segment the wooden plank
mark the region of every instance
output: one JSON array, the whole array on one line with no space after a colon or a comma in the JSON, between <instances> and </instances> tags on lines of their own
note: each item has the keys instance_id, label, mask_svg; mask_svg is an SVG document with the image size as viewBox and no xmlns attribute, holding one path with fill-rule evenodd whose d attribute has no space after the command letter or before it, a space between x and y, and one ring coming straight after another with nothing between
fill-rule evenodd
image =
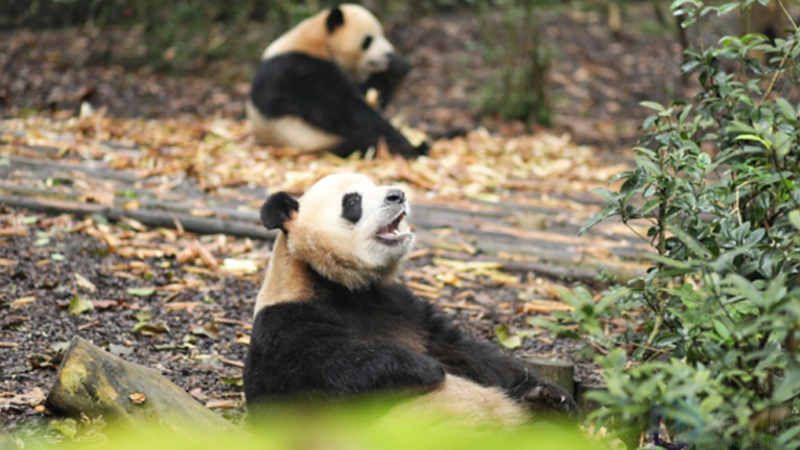
<instances>
[{"instance_id":1,"label":"wooden plank","mask_svg":"<svg viewBox=\"0 0 800 450\"><path fill-rule=\"evenodd\" d=\"M128 218L136 220L148 226L170 228L182 228L188 231L204 234L224 234L240 237L247 237L265 240L274 240L275 233L261 226L213 218L196 217L185 214L173 213L161 211L129 210L93 204L47 199L38 199L15 196L0 196L0 205L5 205L56 214L66 213L82 216L97 214L111 220L118 220L122 218Z\"/></svg>"}]
</instances>

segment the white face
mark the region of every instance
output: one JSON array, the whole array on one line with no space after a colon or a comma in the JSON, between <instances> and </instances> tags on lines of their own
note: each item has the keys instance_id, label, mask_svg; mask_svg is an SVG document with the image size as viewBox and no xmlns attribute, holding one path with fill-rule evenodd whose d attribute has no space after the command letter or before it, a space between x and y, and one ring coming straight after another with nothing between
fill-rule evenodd
<instances>
[{"instance_id":1,"label":"white face","mask_svg":"<svg viewBox=\"0 0 800 450\"><path fill-rule=\"evenodd\" d=\"M403 190L394 186L377 186L366 176L355 174L334 174L324 178L311 187L299 200L300 206L289 233L289 245L297 256L310 263L316 271L333 280L352 288L358 288L391 275L413 246L414 237L408 226L406 219L410 211L407 196Z\"/></svg>"},{"instance_id":2,"label":"white face","mask_svg":"<svg viewBox=\"0 0 800 450\"><path fill-rule=\"evenodd\" d=\"M328 38L327 44L336 63L354 77L359 82L365 81L371 74L384 71L389 67L391 56L394 52L394 46L386 39L382 26L375 16L362 6L351 4L343 4L338 7L343 13L343 24L334 30Z\"/></svg>"},{"instance_id":3,"label":"white face","mask_svg":"<svg viewBox=\"0 0 800 450\"><path fill-rule=\"evenodd\" d=\"M358 66L358 71L361 81L366 80L371 74L384 71L389 68L390 57L394 52L394 48L390 42L382 35L366 35L362 41L362 48L366 47L360 59Z\"/></svg>"}]
</instances>

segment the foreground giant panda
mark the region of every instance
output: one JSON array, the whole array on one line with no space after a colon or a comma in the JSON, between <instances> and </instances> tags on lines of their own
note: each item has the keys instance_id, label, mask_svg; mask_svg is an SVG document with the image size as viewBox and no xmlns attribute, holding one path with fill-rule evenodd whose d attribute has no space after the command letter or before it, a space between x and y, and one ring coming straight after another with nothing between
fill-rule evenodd
<instances>
[{"instance_id":1,"label":"foreground giant panda","mask_svg":"<svg viewBox=\"0 0 800 450\"><path fill-rule=\"evenodd\" d=\"M480 342L465 334L435 308L392 279L415 240L405 221L410 209L405 194L401 189L376 185L364 175L336 173L317 182L297 201L284 191L271 195L262 207L261 217L266 228L279 230L264 281L256 299L254 323L244 373L244 387L248 406L296 398L331 398L384 391L400 391L420 394L400 406L455 414L471 423L491 421L515 425L526 420L531 410L570 411L575 404L566 391L537 379L522 362L506 355L489 342Z\"/></svg>"},{"instance_id":2,"label":"foreground giant panda","mask_svg":"<svg viewBox=\"0 0 800 450\"><path fill-rule=\"evenodd\" d=\"M265 50L253 81L247 107L247 113L255 139L263 144L292 147L303 152L329 151L344 156L376 146L383 138L390 152L409 157L427 153L427 143L416 148L374 108L364 98L364 92L375 87L380 95L378 100L383 107L388 102L396 86L410 67L395 54L393 46L385 37L380 23L367 9L353 4L344 4L321 12L303 21L270 44Z\"/></svg>"}]
</instances>

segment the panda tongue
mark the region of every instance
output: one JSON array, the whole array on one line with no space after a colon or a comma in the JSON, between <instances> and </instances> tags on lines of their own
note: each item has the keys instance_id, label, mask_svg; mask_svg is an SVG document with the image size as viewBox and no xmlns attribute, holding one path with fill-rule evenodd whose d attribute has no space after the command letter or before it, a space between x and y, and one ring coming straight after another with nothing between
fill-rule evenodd
<instances>
[{"instance_id":1,"label":"panda tongue","mask_svg":"<svg viewBox=\"0 0 800 450\"><path fill-rule=\"evenodd\" d=\"M383 228L381 229L380 234L383 235L394 235L398 234L398 227L400 223L404 216L404 214L401 214L394 220Z\"/></svg>"}]
</instances>

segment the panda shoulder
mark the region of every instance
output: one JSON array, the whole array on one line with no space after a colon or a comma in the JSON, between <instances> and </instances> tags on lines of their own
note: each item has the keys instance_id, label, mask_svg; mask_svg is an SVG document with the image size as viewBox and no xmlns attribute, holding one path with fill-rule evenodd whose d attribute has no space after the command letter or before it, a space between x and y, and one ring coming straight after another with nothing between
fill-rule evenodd
<instances>
[{"instance_id":1,"label":"panda shoulder","mask_svg":"<svg viewBox=\"0 0 800 450\"><path fill-rule=\"evenodd\" d=\"M261 308L254 318L253 325L253 329L254 333L260 330L271 330L274 332L280 330L296 328L299 324L312 322L327 318L330 314L326 309L316 302L312 301L306 301L302 302L289 302L279 303Z\"/></svg>"},{"instance_id":2,"label":"panda shoulder","mask_svg":"<svg viewBox=\"0 0 800 450\"><path fill-rule=\"evenodd\" d=\"M429 302L420 298L409 288L403 284L399 283L389 283L378 287L381 296L389 301L395 308L426 320L438 314L438 310Z\"/></svg>"}]
</instances>

